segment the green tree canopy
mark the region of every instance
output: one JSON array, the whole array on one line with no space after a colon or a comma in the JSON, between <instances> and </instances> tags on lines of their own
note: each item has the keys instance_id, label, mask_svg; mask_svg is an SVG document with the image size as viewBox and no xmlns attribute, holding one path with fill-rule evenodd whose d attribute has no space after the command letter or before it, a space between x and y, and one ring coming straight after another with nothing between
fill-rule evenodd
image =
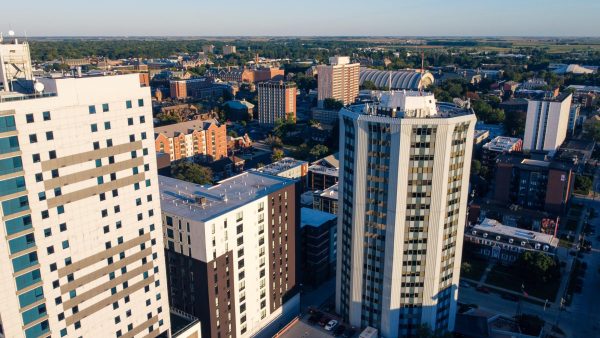
<instances>
[{"instance_id":1,"label":"green tree canopy","mask_svg":"<svg viewBox=\"0 0 600 338\"><path fill-rule=\"evenodd\" d=\"M324 100L323 105L324 108L330 110L340 110L344 106L343 102L340 101L332 98L328 98Z\"/></svg>"},{"instance_id":2,"label":"green tree canopy","mask_svg":"<svg viewBox=\"0 0 600 338\"><path fill-rule=\"evenodd\" d=\"M285 157L285 155L282 149L278 148L276 148L272 150L271 160L274 162L278 161Z\"/></svg>"},{"instance_id":3,"label":"green tree canopy","mask_svg":"<svg viewBox=\"0 0 600 338\"><path fill-rule=\"evenodd\" d=\"M202 166L198 164L186 161L183 161L171 166L171 173L173 177L179 179L198 184L212 184L213 180L213 174L211 169L207 167Z\"/></svg>"}]
</instances>

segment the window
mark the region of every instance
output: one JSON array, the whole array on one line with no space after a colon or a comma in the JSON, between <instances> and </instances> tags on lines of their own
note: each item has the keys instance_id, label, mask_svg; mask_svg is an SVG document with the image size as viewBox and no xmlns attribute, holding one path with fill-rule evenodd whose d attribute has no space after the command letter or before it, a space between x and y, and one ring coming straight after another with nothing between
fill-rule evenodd
<instances>
[{"instance_id":1,"label":"window","mask_svg":"<svg viewBox=\"0 0 600 338\"><path fill-rule=\"evenodd\" d=\"M54 252L54 248L53 246L49 246L48 248L47 246L47 254L49 255L54 254L55 250Z\"/></svg>"},{"instance_id":2,"label":"window","mask_svg":"<svg viewBox=\"0 0 600 338\"><path fill-rule=\"evenodd\" d=\"M42 219L46 219L49 218L49 212L46 210L45 210L41 212Z\"/></svg>"},{"instance_id":3,"label":"window","mask_svg":"<svg viewBox=\"0 0 600 338\"><path fill-rule=\"evenodd\" d=\"M94 114L96 113L96 109L95 105L91 105L87 108L89 109L89 114Z\"/></svg>"},{"instance_id":4,"label":"window","mask_svg":"<svg viewBox=\"0 0 600 338\"><path fill-rule=\"evenodd\" d=\"M126 103L126 107L127 109L131 109L132 107L132 102L131 100L127 100Z\"/></svg>"},{"instance_id":5,"label":"window","mask_svg":"<svg viewBox=\"0 0 600 338\"><path fill-rule=\"evenodd\" d=\"M31 134L30 133L29 138L30 143L37 143L37 135L35 134Z\"/></svg>"},{"instance_id":6,"label":"window","mask_svg":"<svg viewBox=\"0 0 600 338\"><path fill-rule=\"evenodd\" d=\"M61 188L59 187L58 187L54 189L54 195L57 196L61 196L62 194Z\"/></svg>"},{"instance_id":7,"label":"window","mask_svg":"<svg viewBox=\"0 0 600 338\"><path fill-rule=\"evenodd\" d=\"M65 249L69 248L69 242L70 241L66 240L62 242L62 248Z\"/></svg>"},{"instance_id":8,"label":"window","mask_svg":"<svg viewBox=\"0 0 600 338\"><path fill-rule=\"evenodd\" d=\"M38 192L39 201L43 201L47 199L46 198L45 192L40 192L39 194Z\"/></svg>"},{"instance_id":9,"label":"window","mask_svg":"<svg viewBox=\"0 0 600 338\"><path fill-rule=\"evenodd\" d=\"M60 231L63 232L67 230L67 226L66 223L61 223L59 226Z\"/></svg>"},{"instance_id":10,"label":"window","mask_svg":"<svg viewBox=\"0 0 600 338\"><path fill-rule=\"evenodd\" d=\"M54 138L53 136L53 132L52 131L48 131L47 133L46 131L46 138L49 142L49 140L53 140Z\"/></svg>"},{"instance_id":11,"label":"window","mask_svg":"<svg viewBox=\"0 0 600 338\"><path fill-rule=\"evenodd\" d=\"M107 122L104 122L104 126L105 130L109 130L111 129L111 125L109 121L105 121Z\"/></svg>"},{"instance_id":12,"label":"window","mask_svg":"<svg viewBox=\"0 0 600 338\"><path fill-rule=\"evenodd\" d=\"M144 105L144 100L142 99L138 99L138 105L139 107L143 107Z\"/></svg>"},{"instance_id":13,"label":"window","mask_svg":"<svg viewBox=\"0 0 600 338\"><path fill-rule=\"evenodd\" d=\"M94 142L93 143L93 148L94 150L98 150L100 147L100 145L98 141ZM102 161L99 159L95 160L98 161Z\"/></svg>"},{"instance_id":14,"label":"window","mask_svg":"<svg viewBox=\"0 0 600 338\"><path fill-rule=\"evenodd\" d=\"M42 173L39 173L35 174L35 176L36 182L40 182L43 181L43 175Z\"/></svg>"},{"instance_id":15,"label":"window","mask_svg":"<svg viewBox=\"0 0 600 338\"><path fill-rule=\"evenodd\" d=\"M26 114L26 122L28 123L32 123L34 122L34 118L33 114Z\"/></svg>"},{"instance_id":16,"label":"window","mask_svg":"<svg viewBox=\"0 0 600 338\"><path fill-rule=\"evenodd\" d=\"M38 154L33 154L32 157L33 163L37 163L40 162L40 155Z\"/></svg>"},{"instance_id":17,"label":"window","mask_svg":"<svg viewBox=\"0 0 600 338\"><path fill-rule=\"evenodd\" d=\"M52 235L51 228L47 228L45 229L44 230L44 236L46 237L50 237Z\"/></svg>"},{"instance_id":18,"label":"window","mask_svg":"<svg viewBox=\"0 0 600 338\"><path fill-rule=\"evenodd\" d=\"M144 124L142 123L145 123L145 116L141 116L139 117L140 123Z\"/></svg>"},{"instance_id":19,"label":"window","mask_svg":"<svg viewBox=\"0 0 600 338\"><path fill-rule=\"evenodd\" d=\"M134 124L133 119L134 118L128 118L128 125L130 126Z\"/></svg>"},{"instance_id":20,"label":"window","mask_svg":"<svg viewBox=\"0 0 600 338\"><path fill-rule=\"evenodd\" d=\"M57 151L51 150L53 151L49 151L49 158L51 159L55 159L57 157L56 152Z\"/></svg>"},{"instance_id":21,"label":"window","mask_svg":"<svg viewBox=\"0 0 600 338\"><path fill-rule=\"evenodd\" d=\"M96 132L98 131L97 124L93 123L95 124L91 124L91 132Z\"/></svg>"},{"instance_id":22,"label":"window","mask_svg":"<svg viewBox=\"0 0 600 338\"><path fill-rule=\"evenodd\" d=\"M43 117L44 122L45 121L47 121L51 120L51 116L49 111L46 111L42 113Z\"/></svg>"},{"instance_id":23,"label":"window","mask_svg":"<svg viewBox=\"0 0 600 338\"><path fill-rule=\"evenodd\" d=\"M102 103L102 108L103 112L108 112L109 110L109 105L108 103L104 103L103 105Z\"/></svg>"},{"instance_id":24,"label":"window","mask_svg":"<svg viewBox=\"0 0 600 338\"><path fill-rule=\"evenodd\" d=\"M106 141L107 147L111 147L113 146L113 142L112 139L107 139Z\"/></svg>"},{"instance_id":25,"label":"window","mask_svg":"<svg viewBox=\"0 0 600 338\"><path fill-rule=\"evenodd\" d=\"M141 139L144 140L148 137L147 136L146 132L142 132L141 135Z\"/></svg>"}]
</instances>

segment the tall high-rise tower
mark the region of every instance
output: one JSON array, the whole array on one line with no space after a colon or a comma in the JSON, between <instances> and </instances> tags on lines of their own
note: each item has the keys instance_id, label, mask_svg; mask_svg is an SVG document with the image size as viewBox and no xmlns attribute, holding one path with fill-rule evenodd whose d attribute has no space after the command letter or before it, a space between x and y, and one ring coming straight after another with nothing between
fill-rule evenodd
<instances>
[{"instance_id":1,"label":"tall high-rise tower","mask_svg":"<svg viewBox=\"0 0 600 338\"><path fill-rule=\"evenodd\" d=\"M318 103L321 108L325 100L329 98L343 102L344 105L354 103L359 93L360 63L350 63L350 57L331 57L329 60L330 65L320 65L317 67L318 73Z\"/></svg>"},{"instance_id":2,"label":"tall high-rise tower","mask_svg":"<svg viewBox=\"0 0 600 338\"><path fill-rule=\"evenodd\" d=\"M474 128L476 119L473 113L448 104L437 104L433 95L416 92L387 92L382 95L377 103L350 106L340 111L340 166L338 232L338 250L336 306L338 312L353 325L362 327L371 326L378 329L383 338L410 336L423 323L434 329L453 329L468 192L468 187Z\"/></svg>"},{"instance_id":3,"label":"tall high-rise tower","mask_svg":"<svg viewBox=\"0 0 600 338\"><path fill-rule=\"evenodd\" d=\"M152 121L150 90L141 86L138 74L117 76L41 79L34 87L37 93L0 92L0 259L4 272L0 277L0 323L6 337L154 337L169 331L169 311L158 188Z\"/></svg>"}]
</instances>

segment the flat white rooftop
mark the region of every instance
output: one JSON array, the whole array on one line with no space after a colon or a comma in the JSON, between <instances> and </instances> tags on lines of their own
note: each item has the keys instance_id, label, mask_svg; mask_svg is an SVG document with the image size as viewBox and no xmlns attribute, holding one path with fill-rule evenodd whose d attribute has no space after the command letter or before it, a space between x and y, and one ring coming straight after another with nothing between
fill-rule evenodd
<instances>
[{"instance_id":1,"label":"flat white rooftop","mask_svg":"<svg viewBox=\"0 0 600 338\"><path fill-rule=\"evenodd\" d=\"M543 243L553 246L558 246L558 239L552 235L518 228L504 225L496 220L485 218L480 224L473 226L473 229L478 231L485 232L492 234L502 235L519 240L532 241Z\"/></svg>"},{"instance_id":2,"label":"flat white rooftop","mask_svg":"<svg viewBox=\"0 0 600 338\"><path fill-rule=\"evenodd\" d=\"M283 188L287 186L295 184L294 180L282 177L269 175L254 171L249 171L221 181L214 185L200 185L181 180L159 175L159 187L161 199L161 207L163 211L184 218L202 222L212 219Z\"/></svg>"}]
</instances>

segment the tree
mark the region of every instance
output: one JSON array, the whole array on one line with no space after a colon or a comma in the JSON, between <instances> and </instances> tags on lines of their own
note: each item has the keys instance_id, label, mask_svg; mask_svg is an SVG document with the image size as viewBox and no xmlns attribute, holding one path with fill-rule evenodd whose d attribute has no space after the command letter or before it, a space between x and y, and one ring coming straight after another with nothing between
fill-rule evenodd
<instances>
[{"instance_id":1,"label":"tree","mask_svg":"<svg viewBox=\"0 0 600 338\"><path fill-rule=\"evenodd\" d=\"M272 149L277 148L279 148L283 146L283 142L282 142L281 138L280 138L276 136L270 135L266 138L265 143L269 145L270 145Z\"/></svg>"},{"instance_id":2,"label":"tree","mask_svg":"<svg viewBox=\"0 0 600 338\"><path fill-rule=\"evenodd\" d=\"M328 98L324 100L323 105L324 108L330 110L340 110L344 106L343 102L332 98Z\"/></svg>"},{"instance_id":3,"label":"tree","mask_svg":"<svg viewBox=\"0 0 600 338\"><path fill-rule=\"evenodd\" d=\"M473 160L471 166L471 173L475 175L479 175L482 167L481 162L478 160Z\"/></svg>"},{"instance_id":4,"label":"tree","mask_svg":"<svg viewBox=\"0 0 600 338\"><path fill-rule=\"evenodd\" d=\"M366 90L376 90L378 89L374 82L367 80L365 80L361 86L361 89Z\"/></svg>"},{"instance_id":5,"label":"tree","mask_svg":"<svg viewBox=\"0 0 600 338\"><path fill-rule=\"evenodd\" d=\"M519 136L524 134L526 119L526 112L522 112L507 111L505 114L504 126L506 131L509 135L514 137Z\"/></svg>"},{"instance_id":6,"label":"tree","mask_svg":"<svg viewBox=\"0 0 600 338\"><path fill-rule=\"evenodd\" d=\"M580 175L575 175L574 189L576 193L584 195L588 195L590 191L593 187L593 181L591 177Z\"/></svg>"},{"instance_id":7,"label":"tree","mask_svg":"<svg viewBox=\"0 0 600 338\"><path fill-rule=\"evenodd\" d=\"M235 138L239 136L238 135L236 131L234 130L229 130L228 132L227 130L227 135Z\"/></svg>"},{"instance_id":8,"label":"tree","mask_svg":"<svg viewBox=\"0 0 600 338\"><path fill-rule=\"evenodd\" d=\"M271 160L274 162L281 160L285 155L282 149L278 148L276 148L272 150Z\"/></svg>"},{"instance_id":9,"label":"tree","mask_svg":"<svg viewBox=\"0 0 600 338\"><path fill-rule=\"evenodd\" d=\"M593 141L600 142L600 123L589 123L584 125L584 136L588 139L595 140Z\"/></svg>"},{"instance_id":10,"label":"tree","mask_svg":"<svg viewBox=\"0 0 600 338\"><path fill-rule=\"evenodd\" d=\"M518 274L522 279L526 288L534 288L546 284L552 280L560 277L560 268L556 260L552 257L541 252L527 251L520 255L515 264Z\"/></svg>"},{"instance_id":11,"label":"tree","mask_svg":"<svg viewBox=\"0 0 600 338\"><path fill-rule=\"evenodd\" d=\"M329 150L327 146L321 144L317 144L311 149L309 153L313 159L317 159L326 156L329 152Z\"/></svg>"},{"instance_id":12,"label":"tree","mask_svg":"<svg viewBox=\"0 0 600 338\"><path fill-rule=\"evenodd\" d=\"M202 166L198 164L186 161L182 161L171 166L171 173L173 177L179 179L198 184L211 184L213 180L213 174L211 169L207 167Z\"/></svg>"}]
</instances>

